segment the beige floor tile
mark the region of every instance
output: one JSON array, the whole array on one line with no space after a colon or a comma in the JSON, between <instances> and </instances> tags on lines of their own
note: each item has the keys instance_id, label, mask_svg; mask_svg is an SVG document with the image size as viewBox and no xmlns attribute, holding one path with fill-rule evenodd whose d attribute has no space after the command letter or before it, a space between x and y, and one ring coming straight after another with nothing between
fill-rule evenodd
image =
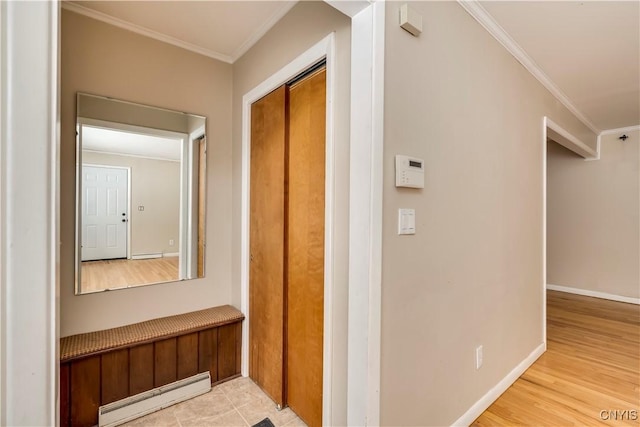
<instances>
[{"instance_id":1,"label":"beige floor tile","mask_svg":"<svg viewBox=\"0 0 640 427\"><path fill-rule=\"evenodd\" d=\"M240 414L234 409L226 413L215 417L203 417L180 421L181 427L247 427L249 426Z\"/></svg>"},{"instance_id":2,"label":"beige floor tile","mask_svg":"<svg viewBox=\"0 0 640 427\"><path fill-rule=\"evenodd\" d=\"M173 407L174 415L183 426L193 420L213 418L234 410L234 407L228 398L221 392L214 389L208 393L196 397L181 403Z\"/></svg>"},{"instance_id":3,"label":"beige floor tile","mask_svg":"<svg viewBox=\"0 0 640 427\"><path fill-rule=\"evenodd\" d=\"M299 417L297 415L294 419L286 424L284 425L287 427L307 427L306 423Z\"/></svg>"},{"instance_id":4,"label":"beige floor tile","mask_svg":"<svg viewBox=\"0 0 640 427\"><path fill-rule=\"evenodd\" d=\"M253 381L247 377L241 377L228 381L224 382L218 385L214 386L214 390L220 391L225 393L229 391L248 386L249 385L254 385Z\"/></svg>"},{"instance_id":5,"label":"beige floor tile","mask_svg":"<svg viewBox=\"0 0 640 427\"><path fill-rule=\"evenodd\" d=\"M237 410L228 413L211 420L211 424L207 424L212 427L245 427L249 426L245 419L239 414Z\"/></svg>"},{"instance_id":6,"label":"beige floor tile","mask_svg":"<svg viewBox=\"0 0 640 427\"><path fill-rule=\"evenodd\" d=\"M307 427L306 423L299 417L297 416L291 421L284 425L287 427Z\"/></svg>"},{"instance_id":7,"label":"beige floor tile","mask_svg":"<svg viewBox=\"0 0 640 427\"><path fill-rule=\"evenodd\" d=\"M250 378L238 378L214 387L210 392L125 424L125 427L198 427L249 427L268 417L276 427L306 427L303 421L288 407L281 411L276 410L275 404Z\"/></svg>"},{"instance_id":8,"label":"beige floor tile","mask_svg":"<svg viewBox=\"0 0 640 427\"><path fill-rule=\"evenodd\" d=\"M251 426L268 417L276 427L282 426L296 418L296 414L289 408L278 411L273 402L269 400L269 402L250 403L240 407L238 407L238 411Z\"/></svg>"},{"instance_id":9,"label":"beige floor tile","mask_svg":"<svg viewBox=\"0 0 640 427\"><path fill-rule=\"evenodd\" d=\"M223 392L236 408L246 405L251 403L255 405L265 403L270 403L276 406L271 399L252 381L247 378L241 379L246 381L235 380L230 382L238 381L238 384L230 384L226 388L222 388ZM221 384L220 387L226 384Z\"/></svg>"},{"instance_id":10,"label":"beige floor tile","mask_svg":"<svg viewBox=\"0 0 640 427\"><path fill-rule=\"evenodd\" d=\"M172 407L165 409L131 421L122 425L124 427L180 427L180 423L175 416Z\"/></svg>"}]
</instances>

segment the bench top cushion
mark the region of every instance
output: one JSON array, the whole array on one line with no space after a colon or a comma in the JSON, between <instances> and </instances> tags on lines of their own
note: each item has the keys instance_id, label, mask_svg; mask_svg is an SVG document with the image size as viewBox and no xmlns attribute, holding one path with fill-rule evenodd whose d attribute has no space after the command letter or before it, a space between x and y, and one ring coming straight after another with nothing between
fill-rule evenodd
<instances>
[{"instance_id":1,"label":"bench top cushion","mask_svg":"<svg viewBox=\"0 0 640 427\"><path fill-rule=\"evenodd\" d=\"M245 316L237 309L229 305L225 305L207 309L166 317L151 320L115 328L70 336L61 338L60 343L60 361L63 362L84 356L131 346L209 328L243 320Z\"/></svg>"}]
</instances>

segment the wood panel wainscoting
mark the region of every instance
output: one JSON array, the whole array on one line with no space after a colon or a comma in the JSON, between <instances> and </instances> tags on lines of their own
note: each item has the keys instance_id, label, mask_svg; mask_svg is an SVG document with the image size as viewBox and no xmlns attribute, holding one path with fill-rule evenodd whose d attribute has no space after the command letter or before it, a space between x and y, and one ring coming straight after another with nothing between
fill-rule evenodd
<instances>
[{"instance_id":1,"label":"wood panel wainscoting","mask_svg":"<svg viewBox=\"0 0 640 427\"><path fill-rule=\"evenodd\" d=\"M98 407L202 372L210 371L213 385L240 376L243 313L230 306L222 306L185 314L167 317L111 329L61 338L60 347L60 425L78 427L98 425Z\"/></svg>"}]
</instances>

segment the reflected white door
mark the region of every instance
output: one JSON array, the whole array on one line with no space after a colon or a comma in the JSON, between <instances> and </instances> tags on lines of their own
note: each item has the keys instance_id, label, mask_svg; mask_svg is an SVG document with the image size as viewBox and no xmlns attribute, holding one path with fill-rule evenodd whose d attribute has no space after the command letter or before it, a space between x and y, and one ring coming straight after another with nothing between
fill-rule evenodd
<instances>
[{"instance_id":1,"label":"reflected white door","mask_svg":"<svg viewBox=\"0 0 640 427\"><path fill-rule=\"evenodd\" d=\"M128 190L128 169L103 166L91 166L83 165L82 182L82 244L81 257L82 261L121 258L127 257Z\"/></svg>"}]
</instances>

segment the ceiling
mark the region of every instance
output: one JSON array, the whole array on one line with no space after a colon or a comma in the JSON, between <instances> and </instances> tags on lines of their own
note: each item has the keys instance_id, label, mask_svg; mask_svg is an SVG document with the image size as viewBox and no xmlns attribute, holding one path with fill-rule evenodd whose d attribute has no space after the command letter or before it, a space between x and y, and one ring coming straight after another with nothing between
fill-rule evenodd
<instances>
[{"instance_id":1,"label":"ceiling","mask_svg":"<svg viewBox=\"0 0 640 427\"><path fill-rule=\"evenodd\" d=\"M640 125L640 1L544 1L524 2L500 1L490 2L482 1L481 5L589 121L600 131L631 126Z\"/></svg>"},{"instance_id":2,"label":"ceiling","mask_svg":"<svg viewBox=\"0 0 640 427\"><path fill-rule=\"evenodd\" d=\"M112 129L82 125L82 147L83 151L88 151L148 158L160 160L176 161L180 161L181 155L182 140L134 133Z\"/></svg>"},{"instance_id":3,"label":"ceiling","mask_svg":"<svg viewBox=\"0 0 640 427\"><path fill-rule=\"evenodd\" d=\"M257 41L283 16L295 5L295 1L156 1L149 0L140 1L64 1L63 7L152 37L157 38L217 59L231 63L241 56Z\"/></svg>"},{"instance_id":4,"label":"ceiling","mask_svg":"<svg viewBox=\"0 0 640 427\"><path fill-rule=\"evenodd\" d=\"M481 9L494 28L503 33L511 45L522 51L530 70L595 132L640 125L640 1L592 1L468 1ZM63 3L64 7L197 52L232 64L295 5L295 1L148 1L68 1Z\"/></svg>"}]
</instances>

